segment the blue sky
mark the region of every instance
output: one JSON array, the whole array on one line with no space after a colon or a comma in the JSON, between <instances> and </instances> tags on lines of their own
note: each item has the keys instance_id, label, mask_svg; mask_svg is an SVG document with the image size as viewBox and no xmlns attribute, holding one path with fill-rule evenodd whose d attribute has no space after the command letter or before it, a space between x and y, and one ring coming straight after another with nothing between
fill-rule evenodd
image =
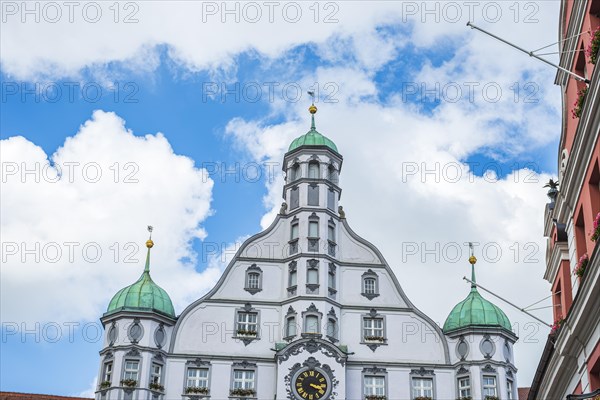
<instances>
[{"instance_id":1,"label":"blue sky","mask_svg":"<svg viewBox=\"0 0 600 400\"><path fill-rule=\"evenodd\" d=\"M120 30L103 27L91 38L89 25L61 25L58 33L39 23L22 37L16 19L2 26L2 94L0 126L4 162L35 162L51 156L53 163L73 159L139 160L141 182L134 189L81 183L49 191L48 186L24 184L10 175L1 215L30 218L2 223L4 242L63 240L96 241L107 247L114 241L144 243L146 224L157 224L155 279L172 294L178 312L213 285L231 252L225 248L267 226L281 201L279 161L289 142L309 129L307 89L319 88L317 123L320 130L335 140L346 159L341 181L346 189L343 199L354 213L357 230L381 248L402 277L412 301L442 324L445 313L466 294L459 278L464 270L450 272L444 265L425 265L404 275L394 241L444 241L475 238L506 244L544 243L540 220L545 199L541 181L556 173L556 151L560 129L560 95L553 83L554 71L455 23L433 25L417 18L403 23L399 5L380 3L364 15L356 1L335 26L283 26L280 34L257 33L242 24L226 27L240 32L234 36L213 34L223 40L219 45L206 40L213 35L203 30L197 41L189 41L185 30L210 29L183 24L168 8L165 23L174 37L141 24L132 27L133 39ZM142 269L142 262L83 265L22 262L12 255L2 268L2 347L0 379L1 390L62 394L89 393L97 372L100 341L88 339L80 328L69 341L65 323L95 324L115 291L132 282ZM556 35L557 6L550 4L539 11L539 24L527 25L508 18L488 27L531 45L551 43ZM478 178L455 185L409 181L400 172L402 163L460 163ZM520 265L506 264L486 277L526 304L544 297L547 289L542 281L543 259L541 255L537 264L528 266L524 287L534 287L528 297L511 287L510 273ZM407 226L405 234L370 222L386 220L366 205L373 202L368 193L379 193L383 209L414 210L415 217L402 213L389 218ZM426 278L434 288L453 278L446 312L410 286ZM466 94L466 81L501 86L503 95L498 102L487 101L477 89L471 102ZM536 344L522 346L524 383L531 379L544 335ZM55 323L62 327L63 338L55 343L13 330L16 326L37 330L54 338ZM78 37L68 58L62 57L61 36L65 32ZM262 168L260 179L244 175L253 165L274 165L278 175L271 179L268 169ZM23 94L22 89L53 87L62 88L56 102L51 92ZM33 44L30 52L46 62L19 53L18 40ZM505 220L510 229L477 223L491 217ZM159 172L184 159L193 162L165 176ZM485 164L499 173L494 184L483 180ZM457 102L445 97L455 86L464 90ZM137 141L114 128L115 121L122 121ZM150 148L160 131L168 147ZM233 93L208 95L216 87L230 89ZM268 85L275 85L273 102L268 98ZM537 185L523 184L524 176L532 177ZM512 321L526 321L519 314L510 313ZM77 87L73 99L68 96L69 86ZM15 136L23 136L27 142L16 145ZM103 96L96 100L94 89L101 88ZM124 150L122 140L137 144ZM373 173L359 165L378 166ZM213 253L213 243L226 255ZM514 82L521 90L515 99ZM256 87L263 91L256 102ZM235 172L226 175L223 165ZM465 199L464 192L478 194Z\"/></svg>"}]
</instances>

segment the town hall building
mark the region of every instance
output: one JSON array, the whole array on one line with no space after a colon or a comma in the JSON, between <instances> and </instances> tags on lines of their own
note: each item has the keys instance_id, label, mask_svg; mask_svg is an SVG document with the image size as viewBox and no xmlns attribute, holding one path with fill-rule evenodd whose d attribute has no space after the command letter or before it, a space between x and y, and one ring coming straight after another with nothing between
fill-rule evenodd
<instances>
[{"instance_id":1,"label":"town hall building","mask_svg":"<svg viewBox=\"0 0 600 400\"><path fill-rule=\"evenodd\" d=\"M411 303L405 294L398 279L378 249L351 229L339 200L342 192L338 182L344 160L335 144L315 129L316 106L310 107L312 121L310 130L293 141L284 157L285 184L283 190L284 204L270 227L246 240L227 267L215 287L177 315L168 294L153 281L150 274L152 239L147 241L148 252L144 270L138 281L115 294L101 320L106 332L100 356L97 400L200 400L248 399L337 400L515 399L517 395L513 347L517 339L504 312L481 296L474 283L466 298L452 309L442 328ZM475 257L471 255L472 281L475 282Z\"/></svg>"}]
</instances>

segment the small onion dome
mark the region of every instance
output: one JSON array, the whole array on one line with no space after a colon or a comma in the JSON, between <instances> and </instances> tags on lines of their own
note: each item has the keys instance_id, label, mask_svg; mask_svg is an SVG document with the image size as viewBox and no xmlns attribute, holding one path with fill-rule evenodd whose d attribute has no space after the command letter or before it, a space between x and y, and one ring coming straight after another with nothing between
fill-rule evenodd
<instances>
[{"instance_id":1,"label":"small onion dome","mask_svg":"<svg viewBox=\"0 0 600 400\"><path fill-rule=\"evenodd\" d=\"M317 111L317 107L313 104L309 107L309 111L311 115L311 127L310 131L303 135L293 140L289 147L288 152L290 152L298 148L305 146L325 146L329 148L337 153L338 151L337 147L334 142L320 133L316 130L314 116Z\"/></svg>"},{"instance_id":2,"label":"small onion dome","mask_svg":"<svg viewBox=\"0 0 600 400\"><path fill-rule=\"evenodd\" d=\"M153 241L149 239L146 243L148 250L145 268L141 276L135 283L120 290L115 294L109 304L107 311L105 315L121 311L138 311L162 314L175 319L175 311L171 300L167 292L156 284L151 278L149 269L150 257L150 250L154 245Z\"/></svg>"},{"instance_id":3,"label":"small onion dome","mask_svg":"<svg viewBox=\"0 0 600 400\"><path fill-rule=\"evenodd\" d=\"M504 312L498 307L481 296L477 289L475 271L476 257L472 254L469 258L472 271L472 279L471 290L466 299L456 305L452 310L445 322L443 328L444 333L451 332L462 328L471 327L500 327L512 332L510 321Z\"/></svg>"}]
</instances>

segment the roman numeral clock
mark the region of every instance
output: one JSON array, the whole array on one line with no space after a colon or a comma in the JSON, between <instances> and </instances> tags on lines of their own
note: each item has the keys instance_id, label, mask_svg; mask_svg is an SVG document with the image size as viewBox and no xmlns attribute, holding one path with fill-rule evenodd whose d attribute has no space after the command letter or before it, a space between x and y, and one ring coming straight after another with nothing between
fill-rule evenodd
<instances>
[{"instance_id":1,"label":"roman numeral clock","mask_svg":"<svg viewBox=\"0 0 600 400\"><path fill-rule=\"evenodd\" d=\"M309 357L303 364L297 363L291 368L289 373L285 380L288 386L289 399L302 400L328 400L334 398L333 388L338 384L331 369L327 364L323 365L313 357Z\"/></svg>"}]
</instances>

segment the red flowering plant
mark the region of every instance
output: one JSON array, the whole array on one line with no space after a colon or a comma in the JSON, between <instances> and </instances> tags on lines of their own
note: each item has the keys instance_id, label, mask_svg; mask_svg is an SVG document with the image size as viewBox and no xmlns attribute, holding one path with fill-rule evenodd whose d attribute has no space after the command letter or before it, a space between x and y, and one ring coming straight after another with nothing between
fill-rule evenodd
<instances>
[{"instance_id":1,"label":"red flowering plant","mask_svg":"<svg viewBox=\"0 0 600 400\"><path fill-rule=\"evenodd\" d=\"M575 275L581 278L584 274L588 263L589 261L587 253L580 257L580 258L574 270L574 275Z\"/></svg>"},{"instance_id":2,"label":"red flowering plant","mask_svg":"<svg viewBox=\"0 0 600 400\"><path fill-rule=\"evenodd\" d=\"M594 220L593 227L594 225L594 231L590 239L593 241L597 241L600 237L600 211L596 216Z\"/></svg>"},{"instance_id":3,"label":"red flowering plant","mask_svg":"<svg viewBox=\"0 0 600 400\"><path fill-rule=\"evenodd\" d=\"M555 324L552 325L550 333L553 334L557 332L560 327L564 322L564 318L560 317L562 318L560 318L553 323Z\"/></svg>"},{"instance_id":4,"label":"red flowering plant","mask_svg":"<svg viewBox=\"0 0 600 400\"><path fill-rule=\"evenodd\" d=\"M592 33L592 37L589 45L586 51L586 55L587 55L589 59L588 63L596 65L598 55L600 48L600 26Z\"/></svg>"},{"instance_id":5,"label":"red flowering plant","mask_svg":"<svg viewBox=\"0 0 600 400\"><path fill-rule=\"evenodd\" d=\"M586 86L578 92L578 96L576 100L573 105L572 114L572 118L575 119L580 118L582 113L583 105L588 91L588 87Z\"/></svg>"}]
</instances>

